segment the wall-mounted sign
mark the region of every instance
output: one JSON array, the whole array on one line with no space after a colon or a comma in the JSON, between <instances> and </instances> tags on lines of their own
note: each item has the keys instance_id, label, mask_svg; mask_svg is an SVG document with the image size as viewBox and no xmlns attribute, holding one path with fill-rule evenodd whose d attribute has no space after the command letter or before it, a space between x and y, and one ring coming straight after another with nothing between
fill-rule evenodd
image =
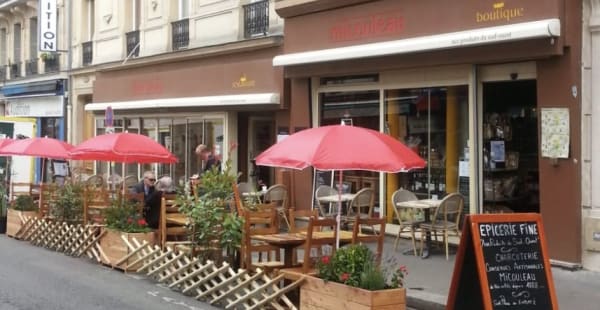
<instances>
[{"instance_id":1,"label":"wall-mounted sign","mask_svg":"<svg viewBox=\"0 0 600 310\"><path fill-rule=\"evenodd\" d=\"M509 22L516 18L523 17L525 9L523 7L517 8L507 8L504 2L497 2L492 4L492 9L488 11L476 12L476 22L479 23L501 21Z\"/></svg>"},{"instance_id":2,"label":"wall-mounted sign","mask_svg":"<svg viewBox=\"0 0 600 310\"><path fill-rule=\"evenodd\" d=\"M391 12L379 13L375 14L344 19L337 22L330 28L330 40L334 42L360 40L366 38L391 36L401 33L404 29L404 18L400 11L393 11Z\"/></svg>"},{"instance_id":3,"label":"wall-mounted sign","mask_svg":"<svg viewBox=\"0 0 600 310\"><path fill-rule=\"evenodd\" d=\"M38 15L40 19L39 26L39 49L42 51L53 52L57 52L57 5L56 0L39 0L39 10Z\"/></svg>"},{"instance_id":4,"label":"wall-mounted sign","mask_svg":"<svg viewBox=\"0 0 600 310\"><path fill-rule=\"evenodd\" d=\"M569 154L569 145L570 141L569 128L569 108L541 108L541 156L551 158L568 158Z\"/></svg>"},{"instance_id":5,"label":"wall-mounted sign","mask_svg":"<svg viewBox=\"0 0 600 310\"><path fill-rule=\"evenodd\" d=\"M63 96L40 96L42 97L18 98L13 99L11 98L7 98L6 109L6 116L17 117L63 117Z\"/></svg>"},{"instance_id":6,"label":"wall-mounted sign","mask_svg":"<svg viewBox=\"0 0 600 310\"><path fill-rule=\"evenodd\" d=\"M241 74L243 75L239 78L239 80L233 82L232 85L233 88L248 88L255 87L256 82L255 81L255 80L248 79L246 75L245 74Z\"/></svg>"}]
</instances>

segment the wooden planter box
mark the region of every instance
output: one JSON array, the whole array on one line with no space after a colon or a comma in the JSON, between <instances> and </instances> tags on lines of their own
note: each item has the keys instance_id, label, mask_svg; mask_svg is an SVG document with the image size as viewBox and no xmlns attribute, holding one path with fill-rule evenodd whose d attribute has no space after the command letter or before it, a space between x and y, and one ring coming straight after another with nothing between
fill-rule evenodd
<instances>
[{"instance_id":1,"label":"wooden planter box","mask_svg":"<svg viewBox=\"0 0 600 310\"><path fill-rule=\"evenodd\" d=\"M326 282L321 279L311 276L307 276L300 288L300 309L354 309L352 310L372 309L387 310L385 309L406 310L406 288L391 289L376 291L370 291L333 282Z\"/></svg>"},{"instance_id":2,"label":"wooden planter box","mask_svg":"<svg viewBox=\"0 0 600 310\"><path fill-rule=\"evenodd\" d=\"M16 235L19 231L25 222L27 218L33 217L38 218L38 211L20 211L12 209L7 209L7 224L6 235L12 237L16 237Z\"/></svg>"},{"instance_id":3,"label":"wooden planter box","mask_svg":"<svg viewBox=\"0 0 600 310\"><path fill-rule=\"evenodd\" d=\"M137 260L137 255L118 265L116 264L130 252L130 250L120 236L125 236L130 244L134 238L139 242L147 241L152 246L156 244L156 232L140 233L127 233L110 229L106 229L99 242L101 248L105 257L102 257L102 263L106 264L118 269L125 271L137 271L137 269L141 267L141 264L137 264L132 266L128 265Z\"/></svg>"}]
</instances>

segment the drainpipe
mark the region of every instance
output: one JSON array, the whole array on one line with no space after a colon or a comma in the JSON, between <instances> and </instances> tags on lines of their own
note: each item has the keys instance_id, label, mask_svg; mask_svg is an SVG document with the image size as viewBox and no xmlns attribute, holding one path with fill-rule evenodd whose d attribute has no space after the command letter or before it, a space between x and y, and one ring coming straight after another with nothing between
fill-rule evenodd
<instances>
[{"instance_id":1,"label":"drainpipe","mask_svg":"<svg viewBox=\"0 0 600 310\"><path fill-rule=\"evenodd\" d=\"M68 87L67 114L67 142L73 143L73 106L74 100L73 95L72 68L72 14L72 0L65 0L65 8L67 11L67 61Z\"/></svg>"}]
</instances>

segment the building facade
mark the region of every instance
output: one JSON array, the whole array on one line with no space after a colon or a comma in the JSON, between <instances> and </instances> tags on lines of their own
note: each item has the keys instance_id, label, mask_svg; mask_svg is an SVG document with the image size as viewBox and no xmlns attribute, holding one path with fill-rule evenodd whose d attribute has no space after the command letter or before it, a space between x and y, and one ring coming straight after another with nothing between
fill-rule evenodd
<instances>
[{"instance_id":1,"label":"building facade","mask_svg":"<svg viewBox=\"0 0 600 310\"><path fill-rule=\"evenodd\" d=\"M74 99L72 141L77 142L106 131L105 114L109 106L114 114L114 125L109 130L134 132L150 136L160 142L178 156L179 163L172 165L127 165L125 173L139 176L145 169L155 169L158 175L170 175L181 183L199 171L201 163L193 152L198 144L204 143L217 155L227 160L232 143L240 146L230 154L234 168L242 172L241 180L259 180L274 183L274 173L268 170L260 172L253 164L253 157L275 141L274 131L278 123L286 121L281 116L285 111L283 69L271 66L271 59L281 52L283 21L274 13L273 1L179 1L159 0L155 1L123 0L96 1L81 0L73 2L74 24L83 26L75 29L72 44L73 54L73 93ZM108 168L100 162L97 167L87 166L89 173L106 173Z\"/></svg>"},{"instance_id":2,"label":"building facade","mask_svg":"<svg viewBox=\"0 0 600 310\"><path fill-rule=\"evenodd\" d=\"M68 105L67 90L68 82L68 12L65 1L53 1L56 5L47 16L56 23L55 30L47 36L55 36L57 40L48 47L55 51L40 52L39 25L40 21L38 1L14 0L0 1L0 82L1 92L0 105L3 117L0 121L0 134L11 138L41 136L65 140ZM16 158L13 162L12 177L15 182L38 182L41 175L41 166L39 160L33 161L28 158Z\"/></svg>"},{"instance_id":3,"label":"building facade","mask_svg":"<svg viewBox=\"0 0 600 310\"><path fill-rule=\"evenodd\" d=\"M447 5L431 0L416 1L370 0L336 1L302 1L282 0L276 2L276 12L285 19L284 52L273 59L274 66L281 68L290 84L290 132L323 125L345 123L386 132L406 143L429 162L425 170L396 174L361 172L344 172L346 189L353 191L363 187L373 187L377 195L377 213L393 221L393 206L388 204L391 194L398 188L408 188L422 198L439 198L450 192L461 192L467 199L466 213L540 212L543 216L550 256L554 263L572 267L582 266L582 167L581 24L582 5L576 1L550 0L543 3L516 1L455 1ZM303 172L294 175L297 193L293 202L299 209L310 204L311 173ZM318 174L315 182L328 182L330 176Z\"/></svg>"},{"instance_id":4,"label":"building facade","mask_svg":"<svg viewBox=\"0 0 600 310\"><path fill-rule=\"evenodd\" d=\"M582 77L582 167L582 187L583 249L583 264L585 268L600 271L600 188L597 183L600 178L600 165L596 162L595 158L600 150L600 144L597 140L600 135L600 127L598 123L598 117L600 113L600 89L597 85L600 78L600 1L596 0L584 1L583 24L583 38L582 61L583 72Z\"/></svg>"}]
</instances>

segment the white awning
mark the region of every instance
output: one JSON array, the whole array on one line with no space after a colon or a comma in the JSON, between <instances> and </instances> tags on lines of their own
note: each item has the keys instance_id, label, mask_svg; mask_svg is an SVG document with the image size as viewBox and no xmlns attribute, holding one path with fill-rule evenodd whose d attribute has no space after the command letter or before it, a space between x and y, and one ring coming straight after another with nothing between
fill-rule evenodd
<instances>
[{"instance_id":1,"label":"white awning","mask_svg":"<svg viewBox=\"0 0 600 310\"><path fill-rule=\"evenodd\" d=\"M560 19L548 19L537 21L498 26L427 36L406 39L327 49L281 55L274 57L273 66L284 66L343 60L401 54L415 52L439 50L498 43L539 38L548 38L560 36Z\"/></svg>"},{"instance_id":2,"label":"white awning","mask_svg":"<svg viewBox=\"0 0 600 310\"><path fill-rule=\"evenodd\" d=\"M257 94L230 95L218 96L192 97L158 99L131 101L110 102L98 103L92 103L85 105L85 111L103 111L109 106L114 110L130 110L141 109L164 108L202 107L234 106L241 105L276 104L280 104L280 97L278 93L261 93Z\"/></svg>"}]
</instances>

